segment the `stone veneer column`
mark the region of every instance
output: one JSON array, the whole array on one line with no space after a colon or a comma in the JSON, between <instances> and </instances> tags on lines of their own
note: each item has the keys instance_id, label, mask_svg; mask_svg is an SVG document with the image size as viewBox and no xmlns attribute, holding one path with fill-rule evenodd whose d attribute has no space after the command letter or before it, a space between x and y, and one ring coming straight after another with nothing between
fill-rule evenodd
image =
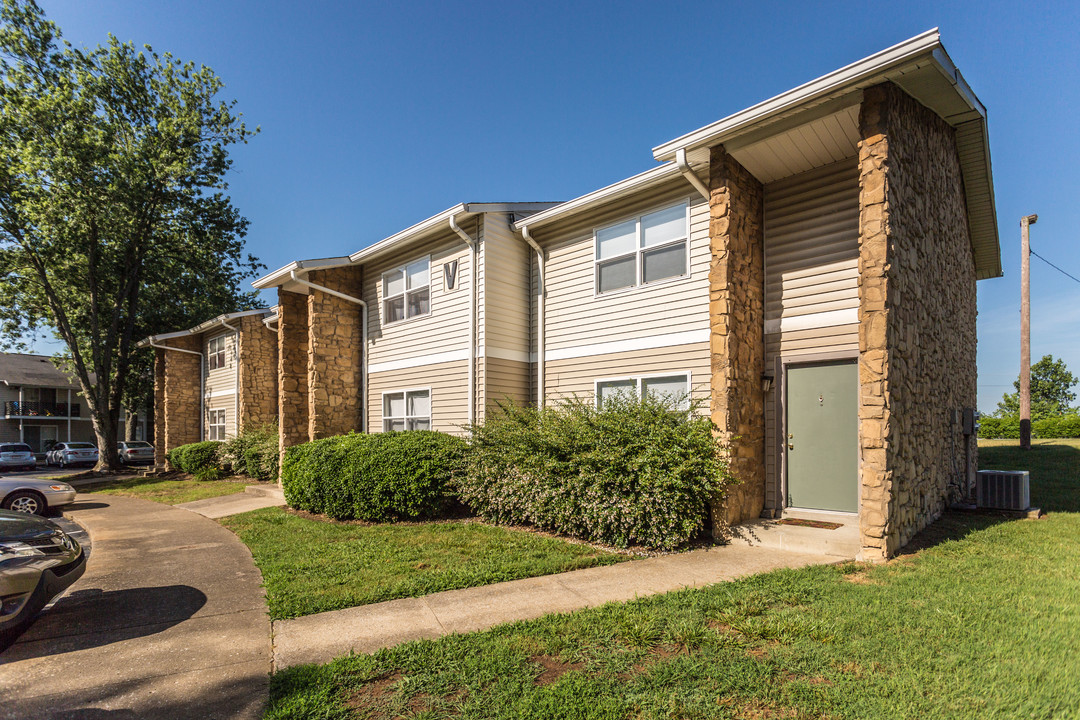
<instances>
[{"instance_id":1,"label":"stone veneer column","mask_svg":"<svg viewBox=\"0 0 1080 720\"><path fill-rule=\"evenodd\" d=\"M277 338L278 344L278 397L279 443L282 462L286 448L308 441L308 395L307 372L308 350L307 299L304 295L278 289L278 307L279 317Z\"/></svg>"},{"instance_id":2,"label":"stone veneer column","mask_svg":"<svg viewBox=\"0 0 1080 720\"><path fill-rule=\"evenodd\" d=\"M154 349L155 356L154 365L154 411L153 442L155 449L155 467L165 467L165 419L164 404L165 382L165 351L161 349Z\"/></svg>"},{"instance_id":3,"label":"stone veneer column","mask_svg":"<svg viewBox=\"0 0 1080 720\"><path fill-rule=\"evenodd\" d=\"M360 430L362 406L361 393L361 355L363 351L360 305L324 292L313 290L308 296L308 407L309 439L313 440ZM359 297L361 292L361 276L359 267L345 267L310 272L307 280L353 297Z\"/></svg>"},{"instance_id":4,"label":"stone veneer column","mask_svg":"<svg viewBox=\"0 0 1080 720\"><path fill-rule=\"evenodd\" d=\"M860 182L859 335L861 527L864 560L884 561L939 515L949 501L958 499L969 491L966 462L976 454L974 437L963 437L957 413L976 404L975 270L954 128L891 83L866 88L860 113Z\"/></svg>"},{"instance_id":5,"label":"stone veneer column","mask_svg":"<svg viewBox=\"0 0 1080 720\"><path fill-rule=\"evenodd\" d=\"M240 332L238 353L239 371L239 407L238 432L278 421L278 357L277 335L264 325L262 316L244 316L239 319Z\"/></svg>"},{"instance_id":6,"label":"stone veneer column","mask_svg":"<svg viewBox=\"0 0 1080 720\"><path fill-rule=\"evenodd\" d=\"M163 382L164 390L160 416L163 420L163 453L182 445L200 441L200 424L202 408L200 394L201 380L200 375L202 368L200 356L186 352L166 350L163 351L164 362ZM169 345L201 353L201 335L169 339Z\"/></svg>"},{"instance_id":7,"label":"stone veneer column","mask_svg":"<svg viewBox=\"0 0 1080 720\"><path fill-rule=\"evenodd\" d=\"M713 507L714 527L719 528L721 519L732 524L760 516L764 506L765 482L764 396L761 385L764 368L764 290L763 191L762 184L721 147L711 149L710 166L710 235L712 256L710 270L710 319L712 419L719 429L719 436L730 447L730 471L741 483L730 489L721 516L719 507Z\"/></svg>"}]
</instances>

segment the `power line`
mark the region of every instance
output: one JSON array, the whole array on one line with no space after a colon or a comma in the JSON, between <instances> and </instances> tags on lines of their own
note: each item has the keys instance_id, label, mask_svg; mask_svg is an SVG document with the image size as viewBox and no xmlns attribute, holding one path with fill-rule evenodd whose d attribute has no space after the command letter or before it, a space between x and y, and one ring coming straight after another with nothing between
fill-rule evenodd
<instances>
[{"instance_id":1,"label":"power line","mask_svg":"<svg viewBox=\"0 0 1080 720\"><path fill-rule=\"evenodd\" d=\"M1080 284L1080 279L1074 276L1055 265L1038 254L1032 250L1029 249L1030 254L1036 257L1053 268L1057 270L1074 281Z\"/></svg>"}]
</instances>

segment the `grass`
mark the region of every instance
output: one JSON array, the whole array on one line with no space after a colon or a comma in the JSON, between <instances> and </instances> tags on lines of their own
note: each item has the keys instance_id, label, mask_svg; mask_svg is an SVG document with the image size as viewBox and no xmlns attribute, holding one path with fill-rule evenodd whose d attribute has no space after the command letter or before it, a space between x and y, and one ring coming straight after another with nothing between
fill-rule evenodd
<instances>
[{"instance_id":1,"label":"grass","mask_svg":"<svg viewBox=\"0 0 1080 720\"><path fill-rule=\"evenodd\" d=\"M543 575L624 561L628 556L525 531L468 522L412 523L364 525L329 522L293 514L279 508L269 508L220 519L221 523L235 532L248 545L263 576L271 617L280 619L436 592Z\"/></svg>"},{"instance_id":2,"label":"grass","mask_svg":"<svg viewBox=\"0 0 1080 720\"><path fill-rule=\"evenodd\" d=\"M1080 718L1080 572L1080 512L1080 444L1054 442L1017 456L1011 448L980 443L983 466L1031 470L1033 500L1050 513L1040 520L1014 520L983 514L949 514L931 529L937 544L882 566L850 564L778 571L734 582L499 627L489 631L405 644L373 655L347 656L326 665L291 668L273 676L269 718L650 718Z\"/></svg>"},{"instance_id":3,"label":"grass","mask_svg":"<svg viewBox=\"0 0 1080 720\"><path fill-rule=\"evenodd\" d=\"M253 484L249 479L238 480L230 479L217 481L173 480L150 477L129 477L109 481L105 487L88 491L96 494L128 496L172 505L243 492L246 485ZM79 492L88 492L81 488Z\"/></svg>"}]
</instances>

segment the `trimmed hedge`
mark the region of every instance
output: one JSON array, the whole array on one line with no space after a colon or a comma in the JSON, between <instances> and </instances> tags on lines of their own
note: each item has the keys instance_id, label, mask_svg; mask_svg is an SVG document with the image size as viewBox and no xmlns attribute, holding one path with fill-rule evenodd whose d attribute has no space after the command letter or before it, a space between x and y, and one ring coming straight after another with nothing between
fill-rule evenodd
<instances>
[{"instance_id":1,"label":"trimmed hedge","mask_svg":"<svg viewBox=\"0 0 1080 720\"><path fill-rule=\"evenodd\" d=\"M671 549L686 543L704 528L710 499L720 497L734 481L728 472L725 449L715 440L712 420L697 416L694 410L674 411L665 401L648 396L640 399L619 397L605 402L603 410L595 408L592 399L570 398L553 408L538 409L510 404L489 415L481 425L474 426L468 473L460 485L462 500L485 519L494 523L531 524L546 530L621 547L640 545L650 548Z\"/></svg>"},{"instance_id":2,"label":"trimmed hedge","mask_svg":"<svg viewBox=\"0 0 1080 720\"><path fill-rule=\"evenodd\" d=\"M1033 421L1032 426L1032 436L1038 438L1080 438L1080 416L1075 413ZM990 439L1020 439L1020 425L1019 416L1013 415L1001 417L982 417L980 420L979 437Z\"/></svg>"},{"instance_id":3,"label":"trimmed hedge","mask_svg":"<svg viewBox=\"0 0 1080 720\"><path fill-rule=\"evenodd\" d=\"M207 475L206 471L213 469L221 471L220 453L224 443L220 441L205 441L180 446L172 449L165 454L168 462L174 469L194 475ZM208 475L205 479L211 479Z\"/></svg>"},{"instance_id":4,"label":"trimmed hedge","mask_svg":"<svg viewBox=\"0 0 1080 720\"><path fill-rule=\"evenodd\" d=\"M278 427L275 423L246 430L240 435L226 442L221 455L222 466L228 465L232 473L241 474L260 480L272 480L277 478L279 466L279 438Z\"/></svg>"},{"instance_id":5,"label":"trimmed hedge","mask_svg":"<svg viewBox=\"0 0 1080 720\"><path fill-rule=\"evenodd\" d=\"M467 445L464 439L436 431L408 431L372 434L351 434L318 440L288 448L281 470L282 485L287 502L291 507L325 515L338 520L353 519L379 521L430 518L442 515L454 502L452 481L463 472Z\"/></svg>"}]
</instances>

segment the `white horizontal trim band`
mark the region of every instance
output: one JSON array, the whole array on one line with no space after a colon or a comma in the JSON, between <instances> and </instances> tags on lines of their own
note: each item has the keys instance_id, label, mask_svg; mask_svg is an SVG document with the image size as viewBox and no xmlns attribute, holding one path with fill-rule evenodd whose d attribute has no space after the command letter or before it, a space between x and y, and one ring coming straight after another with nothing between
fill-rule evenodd
<instances>
[{"instance_id":1,"label":"white horizontal trim band","mask_svg":"<svg viewBox=\"0 0 1080 720\"><path fill-rule=\"evenodd\" d=\"M225 396L234 395L237 393L234 389L232 390L222 390L210 392L205 394L205 398L208 399Z\"/></svg>"},{"instance_id":2,"label":"white horizontal trim band","mask_svg":"<svg viewBox=\"0 0 1080 720\"><path fill-rule=\"evenodd\" d=\"M569 347L546 351L546 361L551 361L606 354L653 349L680 345L709 342L710 338L710 331L705 329L650 336L625 340Z\"/></svg>"},{"instance_id":3,"label":"white horizontal trim band","mask_svg":"<svg viewBox=\"0 0 1080 720\"><path fill-rule=\"evenodd\" d=\"M407 358L399 360L374 363L368 366L368 373L374 373L392 371L448 362L465 361L469 358L467 349L463 349Z\"/></svg>"},{"instance_id":4,"label":"white horizontal trim band","mask_svg":"<svg viewBox=\"0 0 1080 720\"><path fill-rule=\"evenodd\" d=\"M782 318L778 320L768 320L765 324L765 334L770 334L828 327L859 323L858 308L843 309Z\"/></svg>"},{"instance_id":5,"label":"white horizontal trim band","mask_svg":"<svg viewBox=\"0 0 1080 720\"><path fill-rule=\"evenodd\" d=\"M480 351L478 357L488 357L511 361L526 363L535 362L535 354L525 351L506 348L488 346Z\"/></svg>"}]
</instances>

